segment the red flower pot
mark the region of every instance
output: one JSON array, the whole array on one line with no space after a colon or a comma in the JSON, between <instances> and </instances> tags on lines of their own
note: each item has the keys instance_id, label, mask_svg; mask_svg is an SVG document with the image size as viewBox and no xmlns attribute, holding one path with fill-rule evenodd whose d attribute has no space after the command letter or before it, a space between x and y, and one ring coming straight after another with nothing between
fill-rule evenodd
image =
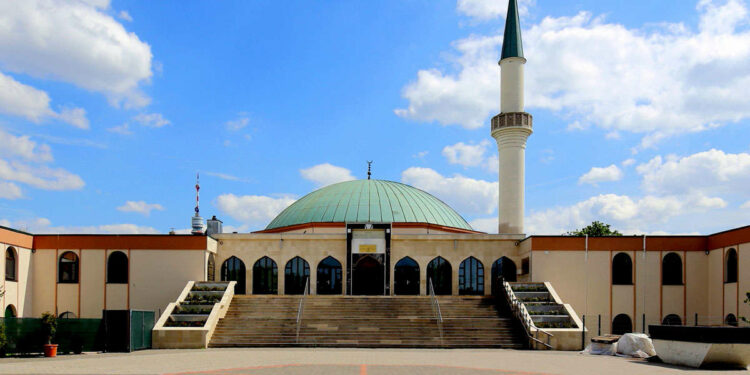
<instances>
[{"instance_id":1,"label":"red flower pot","mask_svg":"<svg viewBox=\"0 0 750 375\"><path fill-rule=\"evenodd\" d=\"M44 350L44 356L47 357L56 357L57 352L58 344L45 344L43 348Z\"/></svg>"}]
</instances>

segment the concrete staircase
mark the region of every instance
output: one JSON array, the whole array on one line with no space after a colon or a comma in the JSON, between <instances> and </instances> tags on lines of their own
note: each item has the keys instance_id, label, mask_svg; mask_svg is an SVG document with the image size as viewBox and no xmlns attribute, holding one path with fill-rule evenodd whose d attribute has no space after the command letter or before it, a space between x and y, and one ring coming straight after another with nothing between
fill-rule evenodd
<instances>
[{"instance_id":1,"label":"concrete staircase","mask_svg":"<svg viewBox=\"0 0 750 375\"><path fill-rule=\"evenodd\" d=\"M442 326L438 324L429 296L387 297L339 296L306 296L298 336L297 331L297 315L301 296L247 296L235 295L225 317L219 321L209 347L265 347L274 346L363 347L461 348L469 347L522 348L525 342L523 333L502 299L491 297L445 296L438 297L443 319Z\"/></svg>"}]
</instances>

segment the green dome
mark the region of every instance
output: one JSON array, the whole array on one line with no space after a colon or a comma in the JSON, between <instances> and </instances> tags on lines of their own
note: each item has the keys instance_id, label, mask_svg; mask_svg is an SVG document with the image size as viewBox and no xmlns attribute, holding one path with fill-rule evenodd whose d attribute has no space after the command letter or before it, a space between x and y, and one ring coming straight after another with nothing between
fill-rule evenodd
<instances>
[{"instance_id":1,"label":"green dome","mask_svg":"<svg viewBox=\"0 0 750 375\"><path fill-rule=\"evenodd\" d=\"M334 184L315 191L298 200L283 211L267 226L266 230L308 223L336 222L357 223L426 223L467 230L473 230L469 224L454 210L434 196L416 188L396 182L380 180L356 180Z\"/></svg>"}]
</instances>

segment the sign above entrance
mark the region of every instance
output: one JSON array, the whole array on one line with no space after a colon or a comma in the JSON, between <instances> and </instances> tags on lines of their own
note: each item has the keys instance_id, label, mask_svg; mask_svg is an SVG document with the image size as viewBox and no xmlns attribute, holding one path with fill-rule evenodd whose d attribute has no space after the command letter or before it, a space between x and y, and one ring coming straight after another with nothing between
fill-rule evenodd
<instances>
[{"instance_id":1,"label":"sign above entrance","mask_svg":"<svg viewBox=\"0 0 750 375\"><path fill-rule=\"evenodd\" d=\"M385 230L354 230L352 233L352 244L351 248L353 254L384 254L386 250L385 235Z\"/></svg>"},{"instance_id":2,"label":"sign above entrance","mask_svg":"<svg viewBox=\"0 0 750 375\"><path fill-rule=\"evenodd\" d=\"M377 253L377 245L369 244L360 244L358 249L358 253Z\"/></svg>"}]
</instances>

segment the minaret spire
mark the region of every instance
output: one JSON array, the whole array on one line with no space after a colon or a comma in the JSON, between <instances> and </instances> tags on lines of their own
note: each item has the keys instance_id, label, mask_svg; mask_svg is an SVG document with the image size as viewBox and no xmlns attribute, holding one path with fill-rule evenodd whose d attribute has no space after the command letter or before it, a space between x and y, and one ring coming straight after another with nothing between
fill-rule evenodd
<instances>
[{"instance_id":1,"label":"minaret spire","mask_svg":"<svg viewBox=\"0 0 750 375\"><path fill-rule=\"evenodd\" d=\"M502 54L501 59L505 59L511 57L517 57L524 58L519 14L518 9L517 0L509 0L509 5L506 20L502 50Z\"/></svg>"},{"instance_id":2,"label":"minaret spire","mask_svg":"<svg viewBox=\"0 0 750 375\"><path fill-rule=\"evenodd\" d=\"M491 119L491 136L496 139L498 146L499 172L499 234L523 234L525 199L525 151L527 138L532 132L532 116L524 111L524 68L526 61L523 52L520 23L517 0L509 0L500 64L501 72L501 87L500 114Z\"/></svg>"},{"instance_id":3,"label":"minaret spire","mask_svg":"<svg viewBox=\"0 0 750 375\"><path fill-rule=\"evenodd\" d=\"M369 181L371 178L371 166L373 162L374 161L367 161L368 165L368 168L367 175Z\"/></svg>"}]
</instances>

